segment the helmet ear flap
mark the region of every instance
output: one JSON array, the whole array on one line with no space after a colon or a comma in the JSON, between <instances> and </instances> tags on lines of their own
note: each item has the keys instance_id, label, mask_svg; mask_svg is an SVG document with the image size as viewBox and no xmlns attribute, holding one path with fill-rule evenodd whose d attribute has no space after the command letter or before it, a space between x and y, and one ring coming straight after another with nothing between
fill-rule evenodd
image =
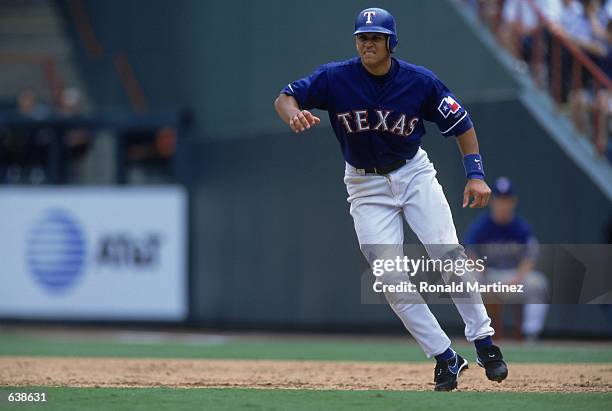
<instances>
[{"instance_id":1,"label":"helmet ear flap","mask_svg":"<svg viewBox=\"0 0 612 411\"><path fill-rule=\"evenodd\" d=\"M397 37L393 35L387 35L387 48L390 53L394 53L398 43Z\"/></svg>"}]
</instances>

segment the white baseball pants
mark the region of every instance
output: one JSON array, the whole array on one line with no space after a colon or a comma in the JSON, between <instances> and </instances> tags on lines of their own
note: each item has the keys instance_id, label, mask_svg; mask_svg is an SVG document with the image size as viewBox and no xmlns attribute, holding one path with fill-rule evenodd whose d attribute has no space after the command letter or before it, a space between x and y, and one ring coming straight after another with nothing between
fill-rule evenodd
<instances>
[{"instance_id":1,"label":"white baseball pants","mask_svg":"<svg viewBox=\"0 0 612 411\"><path fill-rule=\"evenodd\" d=\"M404 243L403 224L404 218L426 248L431 258L437 258L426 246L438 244L457 245L458 241L450 209L442 189L436 178L436 172L425 151L420 148L416 155L402 167L387 175L365 174L346 163L344 180L349 196L350 210L361 249L371 265L372 256L365 252L367 245L400 245ZM443 353L450 345L450 340L444 332L424 301L412 303L396 303L386 295L389 304L424 351L428 358ZM465 324L465 336L469 342L492 335L494 331L484 305L471 303L463 304L454 302Z\"/></svg>"}]
</instances>

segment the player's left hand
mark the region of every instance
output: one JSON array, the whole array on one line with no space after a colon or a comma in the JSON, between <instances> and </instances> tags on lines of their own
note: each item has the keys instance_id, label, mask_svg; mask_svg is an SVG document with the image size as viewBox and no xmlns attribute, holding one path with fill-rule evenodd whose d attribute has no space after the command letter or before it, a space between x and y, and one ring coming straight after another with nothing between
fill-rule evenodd
<instances>
[{"instance_id":1,"label":"player's left hand","mask_svg":"<svg viewBox=\"0 0 612 411\"><path fill-rule=\"evenodd\" d=\"M482 208L487 206L491 194L491 190L485 181L480 179L469 179L466 185L464 190L463 201L463 209L469 204L471 196L473 199L472 203L468 206L471 208Z\"/></svg>"}]
</instances>

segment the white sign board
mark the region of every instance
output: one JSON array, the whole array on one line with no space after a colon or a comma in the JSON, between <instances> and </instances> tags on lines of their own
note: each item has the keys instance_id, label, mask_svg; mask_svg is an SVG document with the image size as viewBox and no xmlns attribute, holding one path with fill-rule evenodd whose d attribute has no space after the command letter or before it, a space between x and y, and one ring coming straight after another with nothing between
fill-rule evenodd
<instances>
[{"instance_id":1,"label":"white sign board","mask_svg":"<svg viewBox=\"0 0 612 411\"><path fill-rule=\"evenodd\" d=\"M0 188L0 317L42 319L169 320L183 320L187 313L187 245L186 236L187 200L185 190L176 186L155 187L96 188L84 187L50 187L46 188L14 187Z\"/></svg>"}]
</instances>

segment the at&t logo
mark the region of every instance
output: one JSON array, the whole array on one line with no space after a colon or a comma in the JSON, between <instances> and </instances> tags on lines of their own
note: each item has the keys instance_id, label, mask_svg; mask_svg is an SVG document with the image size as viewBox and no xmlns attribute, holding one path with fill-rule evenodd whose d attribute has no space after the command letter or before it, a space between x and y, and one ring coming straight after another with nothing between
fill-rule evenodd
<instances>
[{"instance_id":1,"label":"at&t logo","mask_svg":"<svg viewBox=\"0 0 612 411\"><path fill-rule=\"evenodd\" d=\"M86 242L84 234L78 222L69 212L59 209L50 209L45 212L40 219L35 222L27 235L26 254L27 264L36 281L49 291L56 292L63 292L75 285L83 274L86 257Z\"/></svg>"}]
</instances>

